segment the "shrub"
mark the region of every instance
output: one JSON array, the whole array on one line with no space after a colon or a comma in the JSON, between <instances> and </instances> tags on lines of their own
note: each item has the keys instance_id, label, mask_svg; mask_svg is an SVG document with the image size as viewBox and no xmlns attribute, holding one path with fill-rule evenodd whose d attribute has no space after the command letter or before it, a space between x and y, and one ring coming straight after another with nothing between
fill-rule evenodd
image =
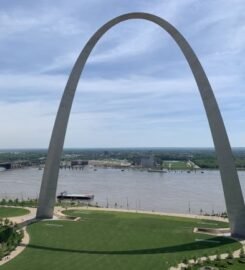
<instances>
[{"instance_id":1,"label":"shrub","mask_svg":"<svg viewBox=\"0 0 245 270\"><path fill-rule=\"evenodd\" d=\"M4 254L3 247L1 245L0 250L0 260L3 258Z\"/></svg>"},{"instance_id":2,"label":"shrub","mask_svg":"<svg viewBox=\"0 0 245 270\"><path fill-rule=\"evenodd\" d=\"M201 258L200 257L197 261L197 265L200 266L204 265L203 264L203 262Z\"/></svg>"},{"instance_id":3,"label":"shrub","mask_svg":"<svg viewBox=\"0 0 245 270\"><path fill-rule=\"evenodd\" d=\"M208 264L212 263L211 262L211 260L209 256L207 256L207 258L205 262Z\"/></svg>"},{"instance_id":4,"label":"shrub","mask_svg":"<svg viewBox=\"0 0 245 270\"><path fill-rule=\"evenodd\" d=\"M237 261L239 261L239 263L243 263L244 265L245 261L245 258L241 258Z\"/></svg>"},{"instance_id":5,"label":"shrub","mask_svg":"<svg viewBox=\"0 0 245 270\"><path fill-rule=\"evenodd\" d=\"M239 257L241 258L245 258L245 254L243 246L240 251Z\"/></svg>"},{"instance_id":6,"label":"shrub","mask_svg":"<svg viewBox=\"0 0 245 270\"><path fill-rule=\"evenodd\" d=\"M202 256L205 261L206 261L208 257L208 253L207 255L206 253Z\"/></svg>"},{"instance_id":7,"label":"shrub","mask_svg":"<svg viewBox=\"0 0 245 270\"><path fill-rule=\"evenodd\" d=\"M197 256L195 254L192 258L194 262L195 264L197 260Z\"/></svg>"},{"instance_id":8,"label":"shrub","mask_svg":"<svg viewBox=\"0 0 245 270\"><path fill-rule=\"evenodd\" d=\"M233 259L229 259L225 262L227 262L227 264L232 265L234 264L234 260Z\"/></svg>"},{"instance_id":9,"label":"shrub","mask_svg":"<svg viewBox=\"0 0 245 270\"><path fill-rule=\"evenodd\" d=\"M232 260L230 259L234 259L233 253L230 251L228 253L227 259Z\"/></svg>"},{"instance_id":10,"label":"shrub","mask_svg":"<svg viewBox=\"0 0 245 270\"><path fill-rule=\"evenodd\" d=\"M15 250L17 246L21 241L24 235L23 231L22 230L19 232L14 229L13 223L11 227L10 225L5 225L3 226L1 231L0 232L0 243L1 241L0 248L0 260L5 256L7 256L11 251ZM4 223L6 224L5 221Z\"/></svg>"},{"instance_id":11,"label":"shrub","mask_svg":"<svg viewBox=\"0 0 245 270\"><path fill-rule=\"evenodd\" d=\"M10 222L10 221L7 217L4 221L4 225L8 225Z\"/></svg>"},{"instance_id":12,"label":"shrub","mask_svg":"<svg viewBox=\"0 0 245 270\"><path fill-rule=\"evenodd\" d=\"M227 268L227 264L225 260L224 262L223 260L219 262L221 268Z\"/></svg>"},{"instance_id":13,"label":"shrub","mask_svg":"<svg viewBox=\"0 0 245 270\"><path fill-rule=\"evenodd\" d=\"M218 268L221 269L223 269L227 267L227 265L225 261L216 261L214 265Z\"/></svg>"},{"instance_id":14,"label":"shrub","mask_svg":"<svg viewBox=\"0 0 245 270\"><path fill-rule=\"evenodd\" d=\"M221 255L218 253L215 260L217 261L221 261Z\"/></svg>"},{"instance_id":15,"label":"shrub","mask_svg":"<svg viewBox=\"0 0 245 270\"><path fill-rule=\"evenodd\" d=\"M188 264L188 260L185 256L185 258L183 258L182 263L187 264Z\"/></svg>"}]
</instances>

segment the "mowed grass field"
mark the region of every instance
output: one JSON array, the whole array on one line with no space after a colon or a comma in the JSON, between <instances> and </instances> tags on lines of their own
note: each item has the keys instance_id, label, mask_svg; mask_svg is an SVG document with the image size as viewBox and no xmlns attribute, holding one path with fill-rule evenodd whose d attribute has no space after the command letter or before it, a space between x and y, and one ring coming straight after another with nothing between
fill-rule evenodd
<instances>
[{"instance_id":1,"label":"mowed grass field","mask_svg":"<svg viewBox=\"0 0 245 270\"><path fill-rule=\"evenodd\" d=\"M11 207L0 207L0 218L4 218L20 216L28 214L30 212L27 209Z\"/></svg>"},{"instance_id":2,"label":"mowed grass field","mask_svg":"<svg viewBox=\"0 0 245 270\"><path fill-rule=\"evenodd\" d=\"M176 170L188 170L191 168L187 166L187 162L185 161L178 161L174 162L168 161L164 161L162 164L163 168L167 169Z\"/></svg>"},{"instance_id":3,"label":"mowed grass field","mask_svg":"<svg viewBox=\"0 0 245 270\"><path fill-rule=\"evenodd\" d=\"M227 266L227 270L244 270L245 269L245 265L243 262L243 264L238 262L238 260L235 260L235 261L234 265L232 265L228 267Z\"/></svg>"},{"instance_id":4,"label":"mowed grass field","mask_svg":"<svg viewBox=\"0 0 245 270\"><path fill-rule=\"evenodd\" d=\"M90 210L75 210L65 212L70 215L82 217L80 221L45 221L32 224L28 228L31 239L30 243L23 253L16 258L1 267L2 270L42 270L46 269L59 270L71 270L78 269L97 270L95 269L112 270L118 269L127 270L145 270L160 270L167 269L172 265L178 262L185 257L200 256L206 254L214 254L218 250L221 252L238 249L241 245L230 238L214 237L193 233L193 228L197 226L214 227L223 227L228 225L213 221L205 221L152 215L128 213L94 211Z\"/></svg>"}]
</instances>

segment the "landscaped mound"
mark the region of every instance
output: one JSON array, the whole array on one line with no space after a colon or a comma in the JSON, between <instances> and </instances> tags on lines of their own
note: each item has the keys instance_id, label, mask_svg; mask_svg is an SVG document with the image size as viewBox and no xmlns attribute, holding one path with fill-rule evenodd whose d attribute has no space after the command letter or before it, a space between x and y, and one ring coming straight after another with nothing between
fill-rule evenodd
<instances>
[{"instance_id":1,"label":"landscaped mound","mask_svg":"<svg viewBox=\"0 0 245 270\"><path fill-rule=\"evenodd\" d=\"M2 270L40 270L47 269L58 270L62 269L71 270L77 269L92 270L125 270L129 269L140 270L164 270L186 258L200 257L206 254L216 254L216 252L222 253L240 248L240 244L230 238L216 237L193 233L193 228L205 225L205 227L225 227L227 224L214 221L206 221L190 219L141 214L79 210L64 212L70 215L80 217L80 221L44 221L31 224L28 228L31 239L29 246L19 255L13 260L2 266Z\"/></svg>"},{"instance_id":2,"label":"landscaped mound","mask_svg":"<svg viewBox=\"0 0 245 270\"><path fill-rule=\"evenodd\" d=\"M23 208L11 207L0 207L0 218L4 218L20 216L27 215L29 212L29 210Z\"/></svg>"}]
</instances>

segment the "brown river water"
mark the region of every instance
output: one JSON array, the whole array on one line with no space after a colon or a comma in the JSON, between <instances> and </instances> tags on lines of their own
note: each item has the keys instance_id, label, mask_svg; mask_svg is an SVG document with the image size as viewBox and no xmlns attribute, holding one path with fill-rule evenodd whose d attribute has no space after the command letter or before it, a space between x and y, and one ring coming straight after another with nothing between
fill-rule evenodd
<instances>
[{"instance_id":1,"label":"brown river water","mask_svg":"<svg viewBox=\"0 0 245 270\"><path fill-rule=\"evenodd\" d=\"M115 203L119 208L182 213L199 213L201 208L205 212L210 213L214 212L217 213L225 211L225 206L219 170L204 170L204 174L199 171L189 173L180 171L164 173L153 173L132 169L126 169L122 172L120 169L104 168L98 168L95 172L93 168L86 167L84 170L74 170L64 169L60 170L58 186L58 193L65 190L72 193L92 193L95 195L94 202L102 206L115 207ZM36 168L25 168L10 170L0 171L0 198L37 198L38 196L43 171ZM240 171L239 176L244 195L245 193L245 171Z\"/></svg>"}]
</instances>

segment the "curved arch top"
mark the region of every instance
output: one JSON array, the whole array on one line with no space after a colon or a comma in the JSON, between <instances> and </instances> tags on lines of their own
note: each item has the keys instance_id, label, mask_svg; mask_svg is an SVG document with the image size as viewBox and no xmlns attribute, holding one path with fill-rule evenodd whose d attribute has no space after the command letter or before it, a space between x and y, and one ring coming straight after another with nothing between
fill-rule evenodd
<instances>
[{"instance_id":1,"label":"curved arch top","mask_svg":"<svg viewBox=\"0 0 245 270\"><path fill-rule=\"evenodd\" d=\"M195 53L188 43L178 30L167 21L157 16L146 13L137 12L135 13L130 13L119 16L111 20L102 26L89 40L83 49L75 63L70 75L63 94L56 118L51 138L39 196L39 203L37 213L37 218L52 218L56 195L60 158L62 153L67 125L75 93L82 71L91 52L98 41L110 28L124 21L134 19L142 19L153 22L158 25L172 37L180 48L186 59L194 76L196 82L204 105L210 128L218 160L228 215L230 222L231 231L233 235L241 235L245 236L245 210L243 197L237 172L235 166L229 141L221 115L214 95L211 86L205 73Z\"/></svg>"}]
</instances>

